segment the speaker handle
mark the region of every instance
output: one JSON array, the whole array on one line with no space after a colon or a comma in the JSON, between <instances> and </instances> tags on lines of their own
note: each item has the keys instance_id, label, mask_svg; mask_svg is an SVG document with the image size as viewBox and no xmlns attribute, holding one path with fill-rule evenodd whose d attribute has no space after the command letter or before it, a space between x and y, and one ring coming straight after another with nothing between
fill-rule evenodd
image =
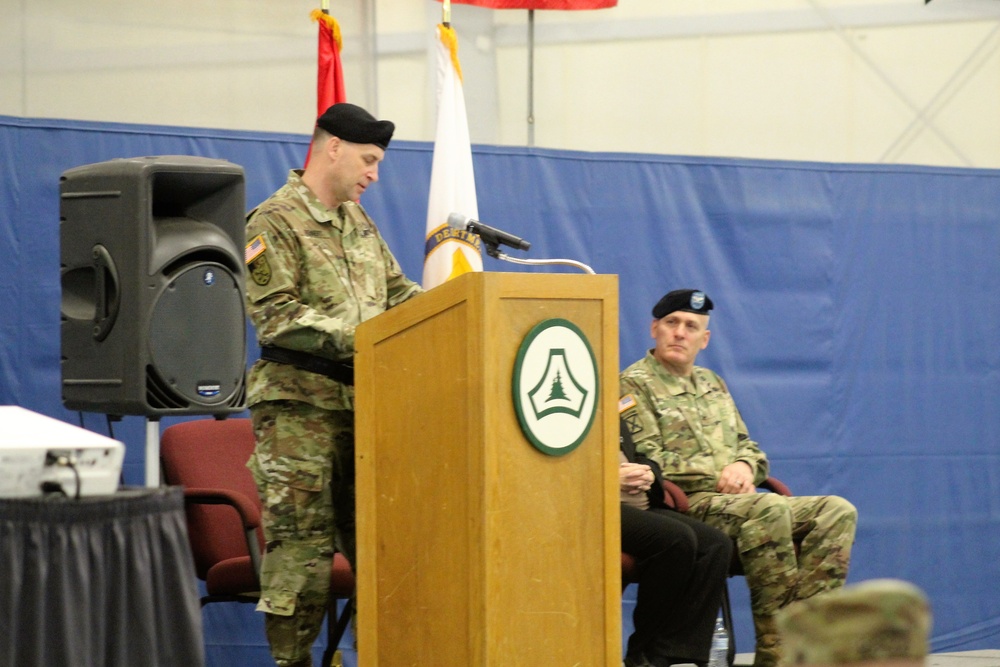
<instances>
[{"instance_id":1,"label":"speaker handle","mask_svg":"<svg viewBox=\"0 0 1000 667\"><path fill-rule=\"evenodd\" d=\"M96 306L94 319L95 323L93 336L96 341L103 341L109 334L117 318L120 307L120 290L118 270L110 253L103 245L96 245L93 249L93 255L96 272L95 288L96 294Z\"/></svg>"}]
</instances>

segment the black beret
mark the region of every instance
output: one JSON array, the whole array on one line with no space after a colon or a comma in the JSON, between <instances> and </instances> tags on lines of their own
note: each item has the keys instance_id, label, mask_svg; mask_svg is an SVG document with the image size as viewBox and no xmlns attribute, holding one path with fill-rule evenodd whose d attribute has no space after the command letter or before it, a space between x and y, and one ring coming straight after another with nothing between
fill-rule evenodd
<instances>
[{"instance_id":1,"label":"black beret","mask_svg":"<svg viewBox=\"0 0 1000 667\"><path fill-rule=\"evenodd\" d=\"M682 311L706 315L713 307L713 302L703 291L692 289L682 289L669 292L659 300L652 310L652 314L655 319L659 319L675 311Z\"/></svg>"},{"instance_id":2,"label":"black beret","mask_svg":"<svg viewBox=\"0 0 1000 667\"><path fill-rule=\"evenodd\" d=\"M390 121L385 120L379 121L363 108L349 103L340 103L330 106L317 120L316 125L329 133L346 141L362 144L373 144L385 150L388 146L394 131L394 124Z\"/></svg>"}]
</instances>

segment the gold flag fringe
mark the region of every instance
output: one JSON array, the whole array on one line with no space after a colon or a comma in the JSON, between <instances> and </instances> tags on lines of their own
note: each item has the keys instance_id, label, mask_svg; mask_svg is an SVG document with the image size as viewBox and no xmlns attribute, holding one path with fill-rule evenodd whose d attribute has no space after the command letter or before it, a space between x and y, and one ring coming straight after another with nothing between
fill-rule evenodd
<instances>
[{"instance_id":1,"label":"gold flag fringe","mask_svg":"<svg viewBox=\"0 0 1000 667\"><path fill-rule=\"evenodd\" d=\"M439 24L439 37L442 43L449 49L451 60L460 81L463 81L461 66L458 57L458 50L457 35L451 27Z\"/></svg>"},{"instance_id":2,"label":"gold flag fringe","mask_svg":"<svg viewBox=\"0 0 1000 667\"><path fill-rule=\"evenodd\" d=\"M343 46L341 33L339 25L335 18L319 9L314 9L310 14L311 20L317 22L321 21L327 24L333 34L334 40L337 46L338 52L342 51Z\"/></svg>"}]
</instances>

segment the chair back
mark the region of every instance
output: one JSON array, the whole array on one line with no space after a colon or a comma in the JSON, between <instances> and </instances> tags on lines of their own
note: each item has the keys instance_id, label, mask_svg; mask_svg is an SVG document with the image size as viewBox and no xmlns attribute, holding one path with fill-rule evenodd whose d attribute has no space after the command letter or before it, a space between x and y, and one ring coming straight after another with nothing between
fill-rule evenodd
<instances>
[{"instance_id":1,"label":"chair back","mask_svg":"<svg viewBox=\"0 0 1000 667\"><path fill-rule=\"evenodd\" d=\"M184 486L187 492L201 489L227 492L240 498L242 504L254 509L259 543L263 546L263 536L258 524L261 503L255 482L246 464L254 449L254 437L251 421L246 418L231 418L220 420L209 418L178 423L165 428L161 438L161 460L165 483ZM209 569L221 562L234 558L247 557L246 536L243 522L235 509L225 505L188 504L186 512L191 546L199 578L205 579Z\"/></svg>"}]
</instances>

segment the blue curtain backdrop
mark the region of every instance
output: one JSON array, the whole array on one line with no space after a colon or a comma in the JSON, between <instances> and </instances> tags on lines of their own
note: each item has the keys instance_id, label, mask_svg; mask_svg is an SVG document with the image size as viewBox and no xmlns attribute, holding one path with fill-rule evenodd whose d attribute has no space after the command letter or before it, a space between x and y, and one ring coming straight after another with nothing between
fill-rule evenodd
<instances>
[{"instance_id":1,"label":"blue curtain backdrop","mask_svg":"<svg viewBox=\"0 0 1000 667\"><path fill-rule=\"evenodd\" d=\"M650 307L667 289L701 287L714 299L711 344L699 361L725 376L755 438L770 455L773 471L799 495L837 493L855 502L861 515L850 580L901 576L928 591L935 610L933 641L935 651L1000 648L1000 461L1000 306L1000 171L606 154L480 146L473 150L482 219L533 242L528 258L573 258L620 277L620 366L639 358L649 344ZM231 160L245 168L248 209L267 197L305 157L307 136L73 122L0 117L0 279L0 404L15 404L107 434L103 416L70 413L61 406L59 358L59 176L69 168L122 157L184 154ZM420 279L432 145L398 140L389 149L379 182L363 199L408 274ZM209 665L267 664L259 618L249 606L215 605L205 612ZM143 483L145 420L127 416L112 433L127 444L126 482ZM748 604L742 580L733 580L739 651L753 650ZM486 271L538 271L486 258ZM630 602L623 609L628 633Z\"/></svg>"}]
</instances>

